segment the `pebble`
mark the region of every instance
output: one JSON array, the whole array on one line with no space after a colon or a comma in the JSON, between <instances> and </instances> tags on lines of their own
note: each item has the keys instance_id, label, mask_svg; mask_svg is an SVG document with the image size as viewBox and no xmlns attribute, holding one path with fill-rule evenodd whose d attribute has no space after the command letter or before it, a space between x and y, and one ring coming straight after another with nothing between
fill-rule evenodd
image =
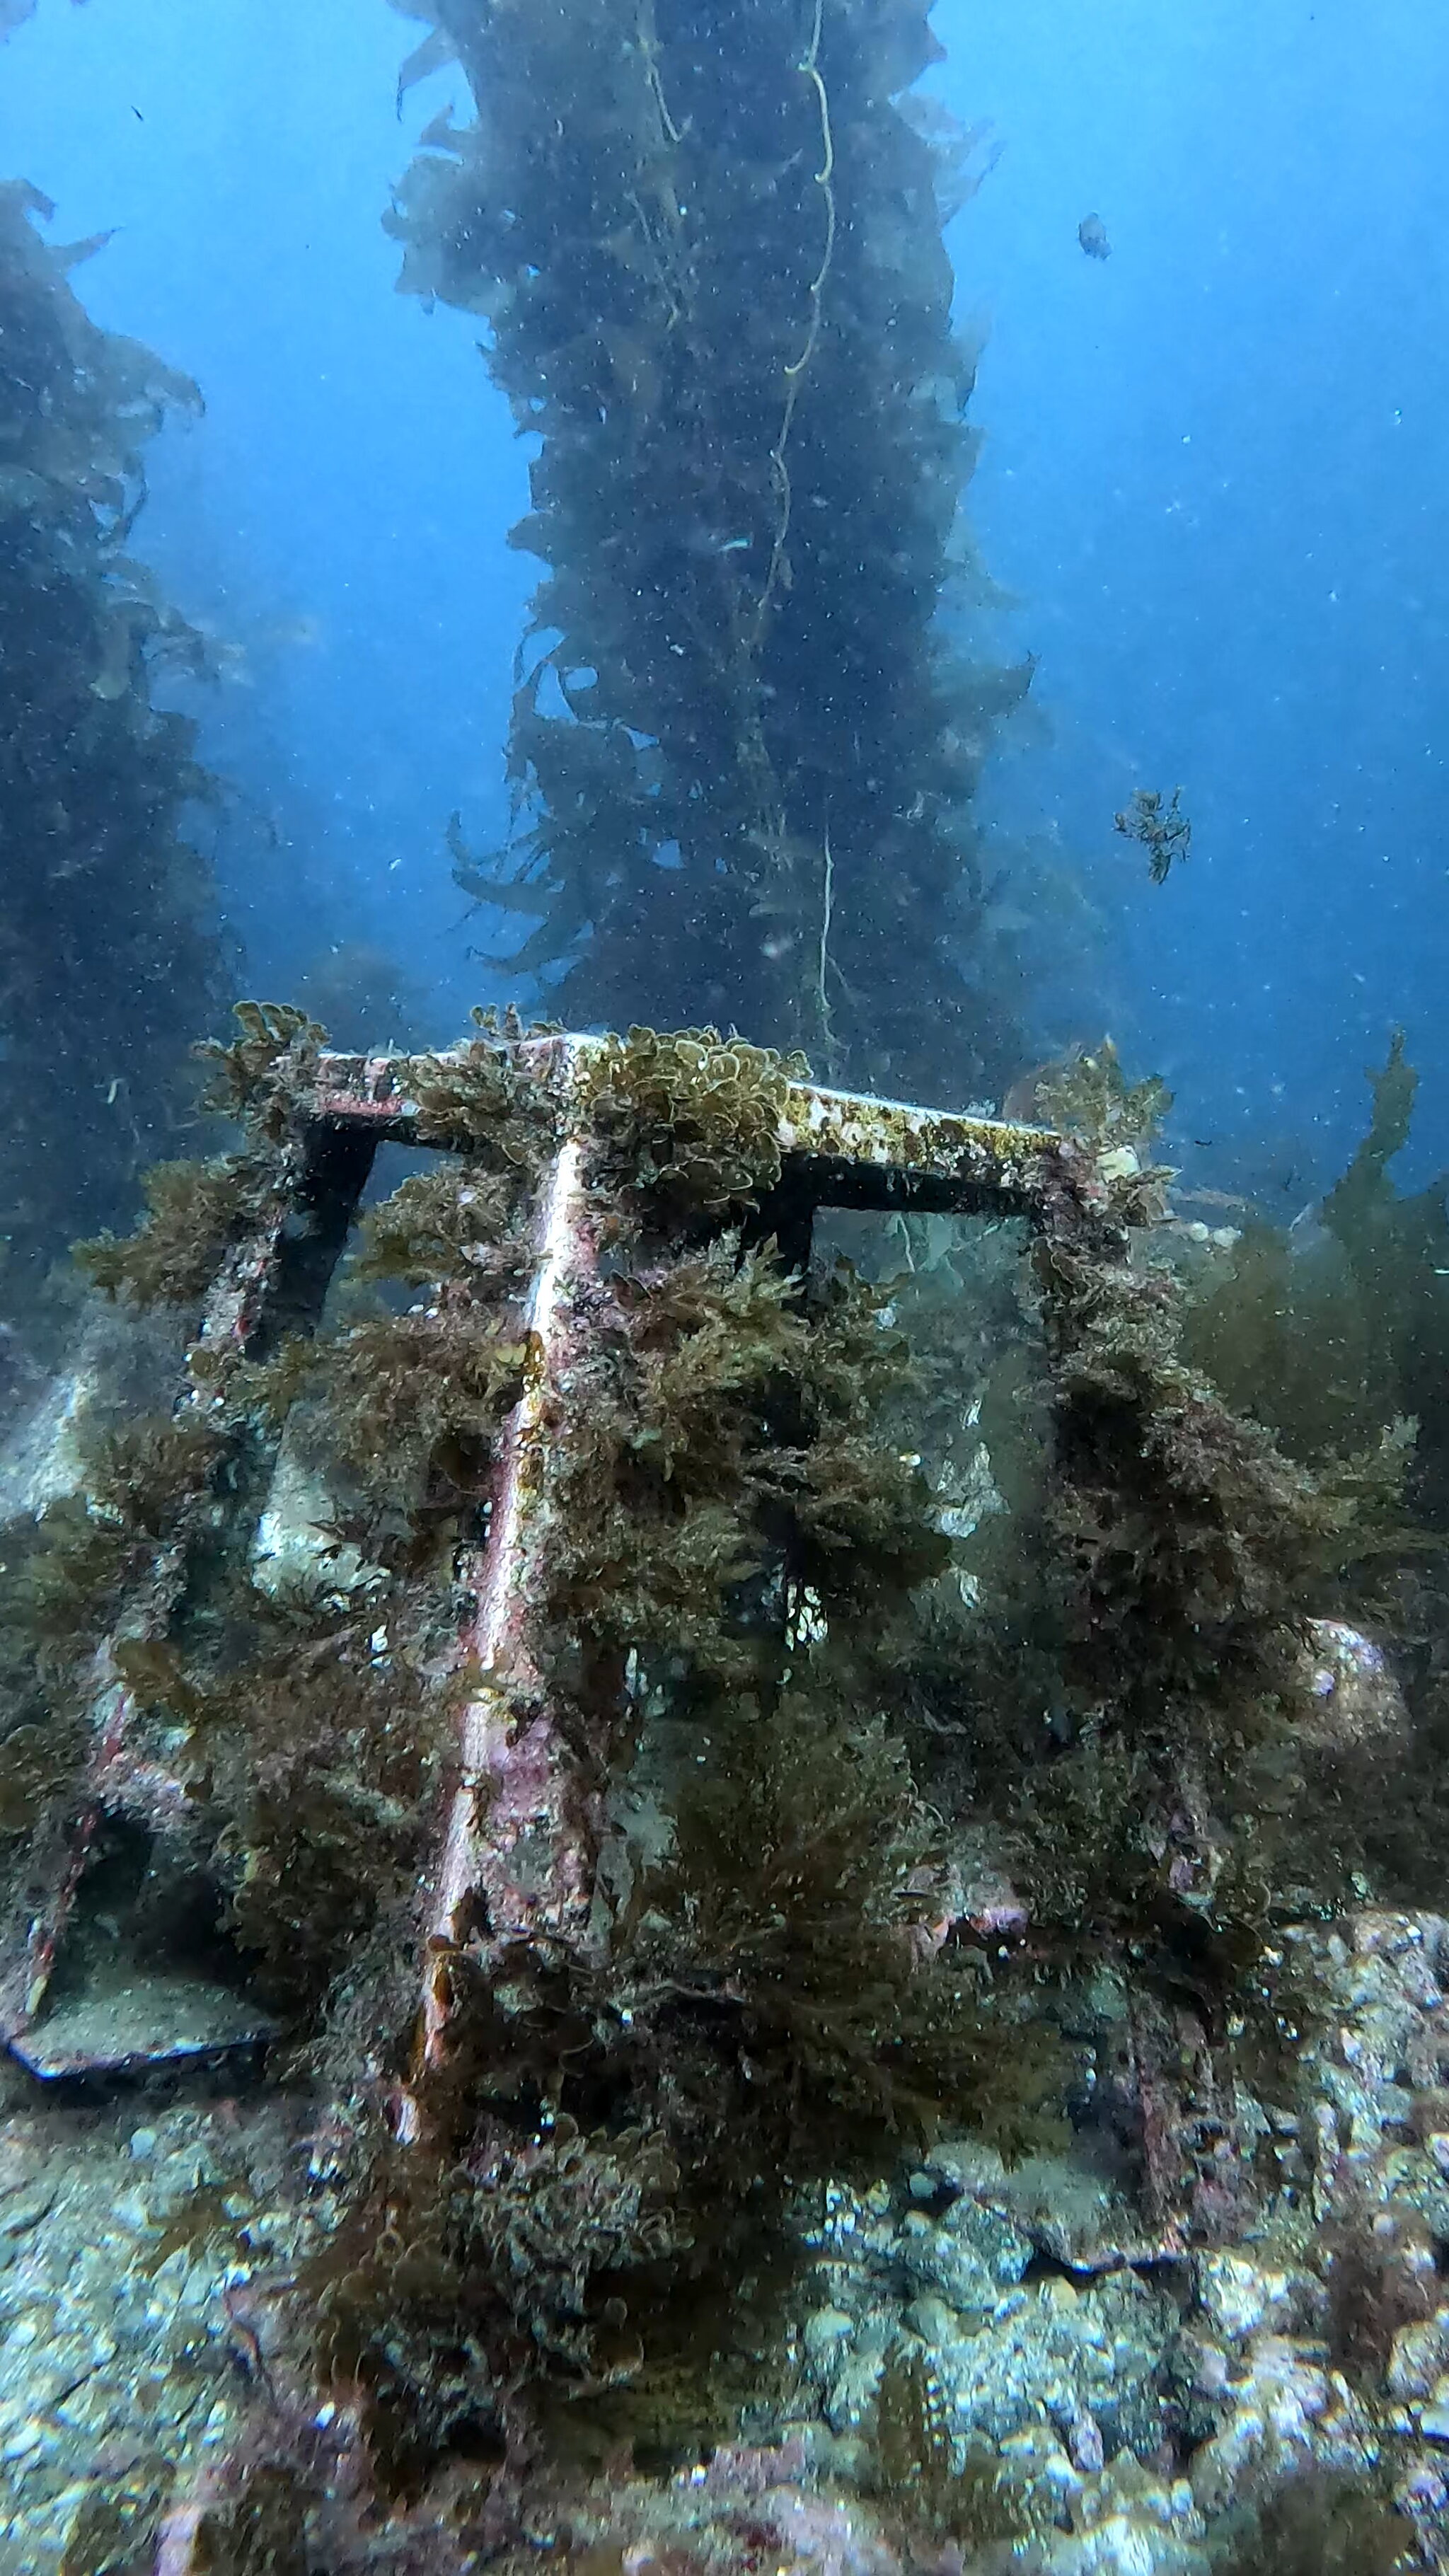
<instances>
[{"instance_id":1,"label":"pebble","mask_svg":"<svg viewBox=\"0 0 1449 2576\"><path fill-rule=\"evenodd\" d=\"M1400 2397L1428 2397L1449 2362L1449 2308L1441 2308L1428 2320L1406 2326L1394 2337L1386 2377L1389 2394Z\"/></svg>"},{"instance_id":2,"label":"pebble","mask_svg":"<svg viewBox=\"0 0 1449 2576\"><path fill-rule=\"evenodd\" d=\"M928 2294L910 2300L903 2313L903 2322L928 2345L937 2346L949 2344L959 2340L963 2331L961 2319L939 2298Z\"/></svg>"},{"instance_id":3,"label":"pebble","mask_svg":"<svg viewBox=\"0 0 1449 2576\"><path fill-rule=\"evenodd\" d=\"M807 2355L812 2362L818 2363L827 2356L833 2356L853 2335L853 2319L841 2309L827 2307L814 2311L806 2320L803 2331L803 2339Z\"/></svg>"},{"instance_id":4,"label":"pebble","mask_svg":"<svg viewBox=\"0 0 1449 2576\"><path fill-rule=\"evenodd\" d=\"M55 2181L42 2178L32 2183L8 2199L0 2210L0 2236L13 2237L28 2232L50 2213L56 2199L58 2186Z\"/></svg>"},{"instance_id":5,"label":"pebble","mask_svg":"<svg viewBox=\"0 0 1449 2576\"><path fill-rule=\"evenodd\" d=\"M152 2273L161 2231L211 2171L212 2113L186 2104L151 2125L91 2118L67 2136L49 2107L34 2120L28 2143L15 2119L0 2140L0 2576L58 2576L88 2500L122 2474L117 2463L161 2460L183 2478L201 2450L228 2445L247 2392L216 2359L225 2329L222 2303L225 2247L178 2248ZM277 2137L277 2106L259 2102L246 2113L259 2145ZM280 2261L296 2243L294 2216L271 2211ZM229 2137L227 2171L236 2170Z\"/></svg>"}]
</instances>

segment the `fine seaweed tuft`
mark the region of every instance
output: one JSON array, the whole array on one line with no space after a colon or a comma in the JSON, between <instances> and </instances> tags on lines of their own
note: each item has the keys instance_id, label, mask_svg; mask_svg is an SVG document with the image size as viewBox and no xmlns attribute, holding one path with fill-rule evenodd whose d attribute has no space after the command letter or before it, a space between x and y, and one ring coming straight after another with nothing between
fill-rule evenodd
<instances>
[{"instance_id":1,"label":"fine seaweed tuft","mask_svg":"<svg viewBox=\"0 0 1449 2576\"><path fill-rule=\"evenodd\" d=\"M121 1240L109 1234L74 1245L74 1259L94 1284L112 1298L124 1292L139 1308L161 1305L198 1306L220 1269L224 1256L254 1220L267 1177L263 1168L249 1157L227 1157L206 1162L180 1161L156 1165L141 1178L148 1212L135 1233Z\"/></svg>"},{"instance_id":2,"label":"fine seaweed tuft","mask_svg":"<svg viewBox=\"0 0 1449 2576\"><path fill-rule=\"evenodd\" d=\"M296 1095L305 1082L328 1033L296 1006L243 1000L233 1006L241 1034L231 1042L207 1041L196 1052L211 1070L205 1105L220 1113L245 1121L255 1136L279 1143L290 1127Z\"/></svg>"}]
</instances>

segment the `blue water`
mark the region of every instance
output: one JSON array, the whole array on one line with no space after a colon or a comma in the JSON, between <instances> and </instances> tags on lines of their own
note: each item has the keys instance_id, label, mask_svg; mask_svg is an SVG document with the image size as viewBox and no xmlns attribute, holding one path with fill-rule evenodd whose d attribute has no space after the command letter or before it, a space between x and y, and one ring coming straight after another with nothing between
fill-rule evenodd
<instances>
[{"instance_id":1,"label":"blue water","mask_svg":"<svg viewBox=\"0 0 1449 2576\"><path fill-rule=\"evenodd\" d=\"M1101 922L1088 995L1044 996L1041 1048L1113 1029L1134 1067L1168 1075L1198 1163L1265 1174L1297 1204L1339 1165L1362 1120L1362 1071L1401 1021L1425 1082L1407 1177L1449 1159L1444 695L1449 663L1445 469L1448 32L1421 0L1218 0L944 0L934 21L950 57L933 84L966 122L993 119L1002 158L951 234L962 316L988 332L974 413L987 438L972 504L988 567L1015 596L1008 638L1040 657L1031 712L991 768L985 809L1080 872ZM150 503L133 541L183 608L214 631L227 676L201 700L204 755L234 789L208 835L251 987L287 994L343 944L382 950L411 1029L440 1039L500 982L473 960L442 837L455 808L477 847L505 829L502 754L513 652L536 567L503 544L524 503L525 459L461 316L396 295L397 252L378 221L417 135L462 80L443 73L395 105L396 68L420 30L378 0L45 0L0 54L0 165L56 200L55 239L117 231L75 282L98 321L139 336L202 383L208 413L154 443ZM1182 787L1193 853L1160 890L1111 822L1135 786ZM1085 259L1076 226L1095 210L1112 258Z\"/></svg>"}]
</instances>

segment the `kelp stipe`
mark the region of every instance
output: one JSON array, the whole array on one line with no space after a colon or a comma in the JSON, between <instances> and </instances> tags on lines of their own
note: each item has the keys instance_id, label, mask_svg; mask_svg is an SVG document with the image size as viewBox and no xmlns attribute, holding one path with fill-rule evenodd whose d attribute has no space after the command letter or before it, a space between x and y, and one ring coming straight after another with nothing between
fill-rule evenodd
<instances>
[{"instance_id":1,"label":"kelp stipe","mask_svg":"<svg viewBox=\"0 0 1449 2576\"><path fill-rule=\"evenodd\" d=\"M571 1025L691 1018L805 1047L826 1071L915 1097L966 1097L999 1087L1013 1055L1006 956L972 798L1000 717L1023 697L1031 672L972 661L953 639L995 596L978 565L961 506L977 443L965 421L975 354L953 331L943 221L977 185L979 138L912 107L911 84L940 54L921 5L881 13L850 0L713 9L583 0L541 14L442 0L416 61L460 60L476 101L476 123L433 122L389 218L404 247L403 286L482 317L489 370L540 450L531 468L531 507L511 541L547 565L518 662L507 753L517 828L505 854L474 856L455 816L448 835L458 883L527 930L508 962L515 977L542 971Z\"/></svg>"},{"instance_id":2,"label":"kelp stipe","mask_svg":"<svg viewBox=\"0 0 1449 2576\"><path fill-rule=\"evenodd\" d=\"M6 1105L0 1164L8 1236L4 1296L36 1334L49 1329L41 1283L76 1232L128 1216L139 1172L185 1124L192 1103L185 1059L198 1019L223 1004L225 973L208 867L184 832L185 807L214 793L194 754L195 725L156 701L167 670L205 673L206 648L125 548L144 495L144 448L168 415L200 410L199 389L138 344L93 324L70 283L77 256L100 244L49 248L38 229L55 211L37 191L13 180L0 189L0 412L8 486L0 554L0 931L7 962L0 1002Z\"/></svg>"}]
</instances>

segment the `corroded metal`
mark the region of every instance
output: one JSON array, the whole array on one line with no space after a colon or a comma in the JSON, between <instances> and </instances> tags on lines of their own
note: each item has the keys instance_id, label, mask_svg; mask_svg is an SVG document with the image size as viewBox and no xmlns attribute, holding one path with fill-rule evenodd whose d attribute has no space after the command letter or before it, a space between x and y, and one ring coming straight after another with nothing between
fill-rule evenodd
<instances>
[{"instance_id":1,"label":"corroded metal","mask_svg":"<svg viewBox=\"0 0 1449 2576\"><path fill-rule=\"evenodd\" d=\"M598 1837L594 1792L580 1777L577 1753L564 1741L540 1669L539 1619L547 1585L549 1459L552 1423L568 1399L569 1366L587 1329L581 1311L596 1270L585 1182L583 1138L570 1133L550 1165L539 1191L535 1270L526 1310L524 1386L500 1438L487 1544L461 1573L477 1604L459 1639L460 1665L469 1685L460 1720L460 1763L431 1896L418 2071L436 2063L449 2013L444 1960L470 1909L483 1908L487 1951L499 1956L516 1942L578 1952L586 1938ZM417 2098L410 2089L400 2109L400 2135L417 2134Z\"/></svg>"},{"instance_id":2,"label":"corroded metal","mask_svg":"<svg viewBox=\"0 0 1449 2576\"><path fill-rule=\"evenodd\" d=\"M1048 1130L968 1112L945 1111L793 1081L786 1087L778 1139L785 1166L805 1184L815 1204L895 1209L913 1203L944 1212L1010 1212L1047 1218L1063 1192L1103 1197L1091 1154ZM310 1113L322 1127L366 1129L380 1142L420 1144L412 1057L364 1057L329 1053L320 1058ZM519 1040L499 1048L524 1072L547 1082L581 1081L608 1041L586 1035ZM430 1068L463 1059L448 1052L427 1060Z\"/></svg>"},{"instance_id":3,"label":"corroded metal","mask_svg":"<svg viewBox=\"0 0 1449 2576\"><path fill-rule=\"evenodd\" d=\"M582 1748L562 1730L540 1664L551 1547L549 1468L556 1430L588 1379L596 1255L589 1195L590 1079L606 1040L562 1033L500 1041L498 1053L555 1097L562 1139L536 1190L534 1269L524 1308L524 1389L498 1444L486 1542L458 1571L474 1606L459 1635L454 1670L464 1680L456 1778L428 1889L418 2068L437 2060L448 2017L447 1951L482 1924L485 1952L532 1944L578 1958L587 1951L605 1747ZM793 1082L785 1088L778 1132L781 1175L758 1217L793 1262L807 1259L814 1212L828 1206L1024 1217L1039 1236L1069 1242L1110 1225L1110 1193L1090 1151L1047 1130ZM262 1217L226 1263L206 1301L196 1366L177 1404L182 1419L222 1409L227 1366L317 1325L334 1267L380 1144L425 1145L416 1092L444 1066L468 1062L462 1052L421 1058L322 1053L298 1090ZM45 2042L45 2004L57 1956L104 1817L117 1814L155 1825L180 1812L188 1793L137 1749L137 1712L106 1642L97 1656L93 1703L94 1751L80 1814L47 1864L22 1951L0 1984L0 2036L40 2073L98 2071L251 2045L266 2034L263 2016L191 2010L170 2040L58 2047ZM184 1578L185 1524L125 1616L127 1637L162 1635ZM401 2134L416 2134L420 2115L411 2089L398 2106Z\"/></svg>"},{"instance_id":4,"label":"corroded metal","mask_svg":"<svg viewBox=\"0 0 1449 2576\"><path fill-rule=\"evenodd\" d=\"M107 2015L46 2013L58 1956L106 1817L120 1816L149 1831L171 1831L190 1805L187 1788L136 1749L139 1711L116 1663L119 1643L163 1636L184 1582L189 1536L208 1498L203 1495L192 1507L128 1604L121 1629L102 1640L93 1661L90 1714L93 1749L77 1810L46 1834L36 1858L34 1905L17 1951L0 1976L0 2040L36 2074L45 2078L117 2072L256 2046L272 2033L270 2016L196 1980L175 1981L169 2029L147 2029L148 1997L133 1990ZM277 1297L290 1235L309 1184L305 1155L295 1147L285 1154L253 1229L227 1258L204 1303L197 1348L224 1371L254 1348ZM177 1419L197 1421L224 1401L219 1384L204 1368L188 1377L177 1404Z\"/></svg>"},{"instance_id":5,"label":"corroded metal","mask_svg":"<svg viewBox=\"0 0 1449 2576\"><path fill-rule=\"evenodd\" d=\"M589 1075L606 1041L564 1035L515 1041L507 1050L516 1066L550 1089L559 1103L564 1139L538 1187L534 1272L526 1310L525 1387L500 1441L487 1546L463 1575L477 1602L458 1649L471 1688L460 1719L459 1772L430 1893L418 2059L395 2113L400 2136L413 2138L423 2125L417 2079L444 2054L451 2011L450 1957L471 1916L483 1925L484 1956L521 1944L578 1960L586 1954L599 1830L597 1777L606 1756L600 1745L592 1773L562 1730L540 1675L538 1625L548 1589L550 1438L587 1374L595 1248L588 1196ZM786 1090L778 1132L782 1177L761 1215L762 1227L779 1233L792 1260L807 1260L812 1213L825 1205L1024 1216L1046 1231L1099 1217L1107 1199L1090 1157L1050 1131L794 1083ZM315 1115L320 1126L360 1127L379 1139L415 1146L420 1139L411 1059L323 1057L317 1073Z\"/></svg>"}]
</instances>

